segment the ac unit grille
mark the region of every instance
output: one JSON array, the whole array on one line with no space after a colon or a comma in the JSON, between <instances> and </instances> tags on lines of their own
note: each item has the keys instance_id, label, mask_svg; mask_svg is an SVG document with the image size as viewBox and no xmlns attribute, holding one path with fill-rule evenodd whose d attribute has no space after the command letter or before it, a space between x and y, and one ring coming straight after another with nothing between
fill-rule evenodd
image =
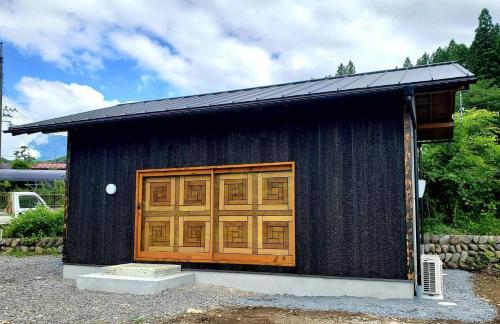
<instances>
[{"instance_id":1,"label":"ac unit grille","mask_svg":"<svg viewBox=\"0 0 500 324\"><path fill-rule=\"evenodd\" d=\"M436 287L435 268L436 268L434 263L428 262L424 262L423 266L424 278L423 282L424 290L424 291L428 292L432 292L436 291Z\"/></svg>"}]
</instances>

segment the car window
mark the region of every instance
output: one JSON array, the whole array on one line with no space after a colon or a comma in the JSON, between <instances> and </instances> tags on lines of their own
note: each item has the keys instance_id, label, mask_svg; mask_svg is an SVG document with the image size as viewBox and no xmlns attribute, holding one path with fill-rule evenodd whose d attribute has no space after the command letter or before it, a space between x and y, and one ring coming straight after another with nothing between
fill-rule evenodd
<instances>
[{"instance_id":1,"label":"car window","mask_svg":"<svg viewBox=\"0 0 500 324\"><path fill-rule=\"evenodd\" d=\"M19 196L19 202L20 208L33 208L40 204L40 203L37 197L35 196L25 195L23 196Z\"/></svg>"}]
</instances>

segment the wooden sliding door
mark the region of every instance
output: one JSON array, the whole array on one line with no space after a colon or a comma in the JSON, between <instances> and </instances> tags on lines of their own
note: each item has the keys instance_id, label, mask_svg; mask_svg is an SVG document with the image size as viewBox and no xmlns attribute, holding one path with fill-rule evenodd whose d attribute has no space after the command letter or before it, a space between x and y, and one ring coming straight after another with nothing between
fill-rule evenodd
<instances>
[{"instance_id":1,"label":"wooden sliding door","mask_svg":"<svg viewBox=\"0 0 500 324\"><path fill-rule=\"evenodd\" d=\"M211 262L268 265L295 266L294 193L294 166L292 162L278 163L153 170L142 170L137 172L137 202L135 244L135 259L140 260L157 260L187 262Z\"/></svg>"}]
</instances>

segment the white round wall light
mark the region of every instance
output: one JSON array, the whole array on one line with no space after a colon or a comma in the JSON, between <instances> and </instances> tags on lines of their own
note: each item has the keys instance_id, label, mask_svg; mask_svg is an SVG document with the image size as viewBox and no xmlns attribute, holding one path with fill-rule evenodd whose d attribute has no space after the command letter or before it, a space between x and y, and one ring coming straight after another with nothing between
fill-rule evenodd
<instances>
[{"instance_id":1,"label":"white round wall light","mask_svg":"<svg viewBox=\"0 0 500 324\"><path fill-rule=\"evenodd\" d=\"M106 189L106 193L110 195L114 195L115 194L117 189L115 184L107 184Z\"/></svg>"}]
</instances>

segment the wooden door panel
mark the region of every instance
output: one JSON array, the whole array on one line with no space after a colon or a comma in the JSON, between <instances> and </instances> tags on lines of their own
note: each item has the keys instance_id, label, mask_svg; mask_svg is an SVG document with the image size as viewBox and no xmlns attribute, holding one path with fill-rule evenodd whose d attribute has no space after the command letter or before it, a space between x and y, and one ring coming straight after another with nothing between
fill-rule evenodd
<instances>
[{"instance_id":1,"label":"wooden door panel","mask_svg":"<svg viewBox=\"0 0 500 324\"><path fill-rule=\"evenodd\" d=\"M195 168L138 171L138 205L136 221L135 259L140 260L152 260L230 263L295 266L294 193L293 163L282 163Z\"/></svg>"},{"instance_id":2,"label":"wooden door panel","mask_svg":"<svg viewBox=\"0 0 500 324\"><path fill-rule=\"evenodd\" d=\"M152 252L169 251L169 252L173 251L174 245L174 217L146 217L144 224L144 236L147 242L146 247L147 251Z\"/></svg>"},{"instance_id":3,"label":"wooden door panel","mask_svg":"<svg viewBox=\"0 0 500 324\"><path fill-rule=\"evenodd\" d=\"M179 179L180 184L179 187L179 211L204 211L209 212L211 204L211 175L201 175L199 176L180 176Z\"/></svg>"},{"instance_id":4,"label":"wooden door panel","mask_svg":"<svg viewBox=\"0 0 500 324\"><path fill-rule=\"evenodd\" d=\"M144 200L145 208L146 211L171 211L175 210L175 183L174 178L170 177L160 177L156 178L150 178L146 179L145 188L145 194L146 196Z\"/></svg>"},{"instance_id":5,"label":"wooden door panel","mask_svg":"<svg viewBox=\"0 0 500 324\"><path fill-rule=\"evenodd\" d=\"M219 228L218 243L219 241L219 253L240 254L253 254L252 243L253 245L253 216L219 216L218 220Z\"/></svg>"},{"instance_id":6,"label":"wooden door panel","mask_svg":"<svg viewBox=\"0 0 500 324\"><path fill-rule=\"evenodd\" d=\"M223 174L217 176L218 182L219 210L252 210L252 178L250 173L236 173L234 174Z\"/></svg>"}]
</instances>

